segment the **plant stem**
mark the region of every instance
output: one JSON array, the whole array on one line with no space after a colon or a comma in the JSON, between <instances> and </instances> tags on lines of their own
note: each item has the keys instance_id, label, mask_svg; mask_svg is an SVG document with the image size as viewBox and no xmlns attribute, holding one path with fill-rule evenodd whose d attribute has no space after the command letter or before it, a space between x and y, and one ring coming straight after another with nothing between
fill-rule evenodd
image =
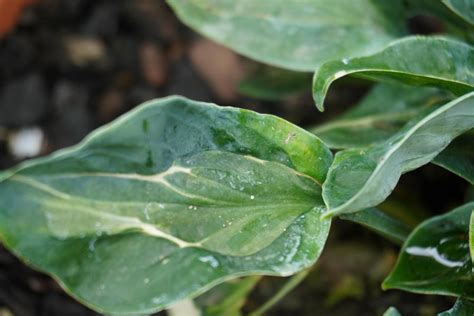
<instances>
[{"instance_id":1,"label":"plant stem","mask_svg":"<svg viewBox=\"0 0 474 316\"><path fill-rule=\"evenodd\" d=\"M278 292L260 307L253 312L248 315L250 316L260 316L270 309L276 304L284 297L302 282L309 273L311 269L306 269L296 274L289 279Z\"/></svg>"}]
</instances>

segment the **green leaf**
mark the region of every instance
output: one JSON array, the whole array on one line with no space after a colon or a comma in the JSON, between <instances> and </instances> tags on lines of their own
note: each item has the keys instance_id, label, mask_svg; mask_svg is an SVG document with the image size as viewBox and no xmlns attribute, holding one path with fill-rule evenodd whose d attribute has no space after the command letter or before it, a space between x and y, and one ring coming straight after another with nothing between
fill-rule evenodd
<instances>
[{"instance_id":1,"label":"green leaf","mask_svg":"<svg viewBox=\"0 0 474 316\"><path fill-rule=\"evenodd\" d=\"M382 315L385 316L401 316L401 315L395 307L391 307Z\"/></svg>"},{"instance_id":2,"label":"green leaf","mask_svg":"<svg viewBox=\"0 0 474 316\"><path fill-rule=\"evenodd\" d=\"M295 72L276 68L268 66L259 67L246 78L239 83L238 90L241 94L254 98L273 101L294 96L311 90L311 75L307 73Z\"/></svg>"},{"instance_id":3,"label":"green leaf","mask_svg":"<svg viewBox=\"0 0 474 316\"><path fill-rule=\"evenodd\" d=\"M383 83L377 85L365 96L363 100L335 120L331 121L309 130L323 140L330 148L339 149L362 147L386 140L401 129L408 121L414 118L430 107L448 99L448 95L441 91L433 88L421 87L416 87L398 84L387 84Z\"/></svg>"},{"instance_id":4,"label":"green leaf","mask_svg":"<svg viewBox=\"0 0 474 316\"><path fill-rule=\"evenodd\" d=\"M292 70L311 71L326 61L365 55L376 52L392 40L406 33L404 23L404 14L402 1L396 0L340 0L336 2L329 0L310 0L294 1L290 4L285 0L266 0L262 1L248 0L167 0L177 15L184 23L204 35L250 58L272 65Z\"/></svg>"},{"instance_id":5,"label":"green leaf","mask_svg":"<svg viewBox=\"0 0 474 316\"><path fill-rule=\"evenodd\" d=\"M474 133L468 133L459 137L434 159L432 162L456 174L470 182L472 184L474 184Z\"/></svg>"},{"instance_id":6,"label":"green leaf","mask_svg":"<svg viewBox=\"0 0 474 316\"><path fill-rule=\"evenodd\" d=\"M379 210L374 208L370 208L356 213L347 214L343 214L339 217L342 219L351 221L362 225L378 233L392 241L401 244L405 241L409 234L411 230L407 225L402 222Z\"/></svg>"},{"instance_id":7,"label":"green leaf","mask_svg":"<svg viewBox=\"0 0 474 316\"><path fill-rule=\"evenodd\" d=\"M471 215L470 223L469 234L469 241L471 258L474 263L474 208Z\"/></svg>"},{"instance_id":8,"label":"green leaf","mask_svg":"<svg viewBox=\"0 0 474 316\"><path fill-rule=\"evenodd\" d=\"M316 104L320 110L324 110L324 99L331 83L337 79L350 74L371 80L399 82L414 85L434 86L446 89L456 94L460 95L474 90L474 49L465 43L446 38L413 36L395 41L381 51L369 56L337 61L330 61L321 66L315 73L313 83L313 94Z\"/></svg>"},{"instance_id":9,"label":"green leaf","mask_svg":"<svg viewBox=\"0 0 474 316\"><path fill-rule=\"evenodd\" d=\"M261 278L260 276L245 277L247 278L236 279L220 284L196 299L196 304L201 308L203 316L237 316L241 315L241 309L245 303L246 299L249 294L255 287L257 285Z\"/></svg>"},{"instance_id":10,"label":"green leaf","mask_svg":"<svg viewBox=\"0 0 474 316\"><path fill-rule=\"evenodd\" d=\"M401 253L394 269L382 285L384 289L395 288L418 293L460 296L470 299L474 298L474 283L473 264L469 252L468 234L470 217L474 207L474 203L468 203L448 213L429 219L418 226L410 235L402 248Z\"/></svg>"},{"instance_id":11,"label":"green leaf","mask_svg":"<svg viewBox=\"0 0 474 316\"><path fill-rule=\"evenodd\" d=\"M443 3L459 16L465 20L466 21L474 25L474 1L472 0L442 0Z\"/></svg>"},{"instance_id":12,"label":"green leaf","mask_svg":"<svg viewBox=\"0 0 474 316\"><path fill-rule=\"evenodd\" d=\"M320 219L323 206L320 187L332 159L330 151L313 135L279 118L233 108L223 108L178 97L172 97L149 102L94 133L76 147L25 164L5 174L0 185L0 240L24 261L51 275L74 297L99 312L118 313L149 313L160 310L177 300L198 295L216 284L234 277L253 274L290 275L313 264L319 255L327 237L330 222Z\"/></svg>"},{"instance_id":13,"label":"green leaf","mask_svg":"<svg viewBox=\"0 0 474 316\"><path fill-rule=\"evenodd\" d=\"M470 316L474 315L474 303L471 301L461 298L459 298L456 302L452 309L448 310L437 315L439 316Z\"/></svg>"},{"instance_id":14,"label":"green leaf","mask_svg":"<svg viewBox=\"0 0 474 316\"><path fill-rule=\"evenodd\" d=\"M419 120L415 120L385 142L364 148L344 150L337 153L328 174L328 177L323 186L323 196L328 208L324 217L357 211L378 205L390 194L396 185L401 174L417 168L429 162L445 148L457 136L474 127L474 92L456 99L437 109Z\"/></svg>"}]
</instances>

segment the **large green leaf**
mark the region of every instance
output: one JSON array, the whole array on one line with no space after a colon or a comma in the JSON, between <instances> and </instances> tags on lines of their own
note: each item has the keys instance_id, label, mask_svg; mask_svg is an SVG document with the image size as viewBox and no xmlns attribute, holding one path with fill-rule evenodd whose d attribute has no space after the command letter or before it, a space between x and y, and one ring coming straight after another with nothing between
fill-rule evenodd
<instances>
[{"instance_id":1,"label":"large green leaf","mask_svg":"<svg viewBox=\"0 0 474 316\"><path fill-rule=\"evenodd\" d=\"M474 133L471 132L461 136L455 140L442 152L432 161L434 163L464 178L472 184L474 184Z\"/></svg>"},{"instance_id":2,"label":"large green leaf","mask_svg":"<svg viewBox=\"0 0 474 316\"><path fill-rule=\"evenodd\" d=\"M454 306L449 310L438 314L438 316L470 316L474 315L474 302L461 298L456 301L456 302Z\"/></svg>"},{"instance_id":3,"label":"large green leaf","mask_svg":"<svg viewBox=\"0 0 474 316\"><path fill-rule=\"evenodd\" d=\"M321 66L315 73L313 83L313 93L316 104L320 110L324 110L324 100L329 87L334 80L350 74L376 81L393 81L416 85L434 86L446 89L460 95L474 90L474 48L462 42L440 37L426 37L414 36L395 41L381 51L369 56L336 61L330 61Z\"/></svg>"},{"instance_id":4,"label":"large green leaf","mask_svg":"<svg viewBox=\"0 0 474 316\"><path fill-rule=\"evenodd\" d=\"M474 281L473 264L469 252L468 232L471 213L474 208L474 203L468 203L446 214L434 217L420 224L409 236L402 249L396 265L393 271L383 283L384 289L395 288L419 293L461 296L470 299L474 298Z\"/></svg>"},{"instance_id":5,"label":"large green leaf","mask_svg":"<svg viewBox=\"0 0 474 316\"><path fill-rule=\"evenodd\" d=\"M466 21L474 25L474 1L472 0L442 0L443 3L447 6L454 12L461 17Z\"/></svg>"},{"instance_id":6,"label":"large green leaf","mask_svg":"<svg viewBox=\"0 0 474 316\"><path fill-rule=\"evenodd\" d=\"M112 313L141 313L159 310L180 299L197 295L216 284L232 277L251 274L288 275L312 265L320 254L328 233L330 222L319 219L324 208L320 188L332 159L330 151L313 135L279 118L233 108L225 108L175 97L150 102L94 133L78 146L23 165L3 175L0 182L0 240L24 261L54 276L69 293L95 310Z\"/></svg>"},{"instance_id":7,"label":"large green leaf","mask_svg":"<svg viewBox=\"0 0 474 316\"><path fill-rule=\"evenodd\" d=\"M376 85L367 95L363 100L335 120L322 124L309 130L319 137L330 147L336 149L343 149L368 146L378 142L384 141L397 132L410 120L414 118L427 108L447 99L448 95L437 89L424 87L414 87L406 85L381 83Z\"/></svg>"},{"instance_id":8,"label":"large green leaf","mask_svg":"<svg viewBox=\"0 0 474 316\"><path fill-rule=\"evenodd\" d=\"M290 2L283 0L168 0L168 2L182 21L200 33L244 55L259 61L291 70L312 71L326 61L370 54L376 52L395 38L405 33L402 0L341 0L337 1L327 0L303 0Z\"/></svg>"},{"instance_id":9,"label":"large green leaf","mask_svg":"<svg viewBox=\"0 0 474 316\"><path fill-rule=\"evenodd\" d=\"M324 216L328 216L357 211L377 205L382 202L392 191L401 175L406 172L417 168L429 162L437 155L458 135L474 127L474 91L452 101L430 113L419 120L415 120L385 142L364 148L344 150L337 153L329 172L328 177L323 186L323 197L329 209Z\"/></svg>"}]
</instances>

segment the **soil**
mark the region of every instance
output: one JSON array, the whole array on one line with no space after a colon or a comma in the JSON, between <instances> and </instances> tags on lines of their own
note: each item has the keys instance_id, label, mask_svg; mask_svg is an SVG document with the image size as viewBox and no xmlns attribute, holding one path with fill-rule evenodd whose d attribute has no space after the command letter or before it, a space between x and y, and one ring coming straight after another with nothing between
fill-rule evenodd
<instances>
[{"instance_id":1,"label":"soil","mask_svg":"<svg viewBox=\"0 0 474 316\"><path fill-rule=\"evenodd\" d=\"M44 134L40 155L77 143L90 131L149 99L176 94L198 100L248 108L258 112L275 114L301 126L306 127L336 115L360 98L367 91L368 83L348 81L336 84L328 98L328 112L323 115L316 110L309 92L279 101L263 101L243 96L235 88L256 64L198 35L179 22L163 1L143 0L132 1L62 0L44 0L22 12L15 28L0 40L0 171L21 161L22 157L15 157L8 145L11 135L25 128L38 127ZM453 299L411 294L397 291L382 292L380 282L393 266L398 248L354 224L337 220L323 256L309 277L293 292L270 311L268 315L380 315L390 306L396 306L406 315L432 315L452 305ZM18 316L97 315L68 296L51 278L28 267L4 249L0 247L0 316L14 315ZM394 196L415 200L432 214L443 212L462 201L467 186L456 177L434 166L428 166L410 174L403 178ZM247 300L244 310L251 311L263 303L280 287L284 279L265 277ZM421 195L413 197L409 191L414 187L423 187Z\"/></svg>"}]
</instances>

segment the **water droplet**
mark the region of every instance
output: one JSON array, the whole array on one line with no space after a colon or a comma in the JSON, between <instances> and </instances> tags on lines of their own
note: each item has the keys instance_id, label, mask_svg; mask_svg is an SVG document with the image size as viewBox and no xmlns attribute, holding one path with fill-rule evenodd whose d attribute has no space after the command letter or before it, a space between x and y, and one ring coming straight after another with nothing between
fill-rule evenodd
<instances>
[{"instance_id":1,"label":"water droplet","mask_svg":"<svg viewBox=\"0 0 474 316\"><path fill-rule=\"evenodd\" d=\"M95 250L95 246L97 239L98 238L93 238L89 241L88 248L90 252L96 251Z\"/></svg>"},{"instance_id":2,"label":"water droplet","mask_svg":"<svg viewBox=\"0 0 474 316\"><path fill-rule=\"evenodd\" d=\"M255 198L254 194L253 196L252 194L250 197L251 200L254 200Z\"/></svg>"},{"instance_id":3,"label":"water droplet","mask_svg":"<svg viewBox=\"0 0 474 316\"><path fill-rule=\"evenodd\" d=\"M346 58L343 58L342 61L343 64L347 65L349 62L350 61Z\"/></svg>"},{"instance_id":4,"label":"water droplet","mask_svg":"<svg viewBox=\"0 0 474 316\"><path fill-rule=\"evenodd\" d=\"M148 284L150 280L147 278L145 278L144 281L145 284Z\"/></svg>"},{"instance_id":5,"label":"water droplet","mask_svg":"<svg viewBox=\"0 0 474 316\"><path fill-rule=\"evenodd\" d=\"M146 220L150 220L149 210L150 206L150 204L148 204L145 206L144 213Z\"/></svg>"},{"instance_id":6,"label":"water droplet","mask_svg":"<svg viewBox=\"0 0 474 316\"><path fill-rule=\"evenodd\" d=\"M406 252L411 255L416 256L428 257L433 259L440 264L445 266L453 268L454 267L461 267L464 265L464 261L457 261L451 260L447 258L442 254L439 252L437 248L433 247L421 247L414 246L406 248L405 252Z\"/></svg>"},{"instance_id":7,"label":"water droplet","mask_svg":"<svg viewBox=\"0 0 474 316\"><path fill-rule=\"evenodd\" d=\"M209 263L209 265L213 268L215 268L219 266L219 263L215 257L211 255L207 256L205 256L199 257L199 261L203 262L204 263Z\"/></svg>"}]
</instances>

